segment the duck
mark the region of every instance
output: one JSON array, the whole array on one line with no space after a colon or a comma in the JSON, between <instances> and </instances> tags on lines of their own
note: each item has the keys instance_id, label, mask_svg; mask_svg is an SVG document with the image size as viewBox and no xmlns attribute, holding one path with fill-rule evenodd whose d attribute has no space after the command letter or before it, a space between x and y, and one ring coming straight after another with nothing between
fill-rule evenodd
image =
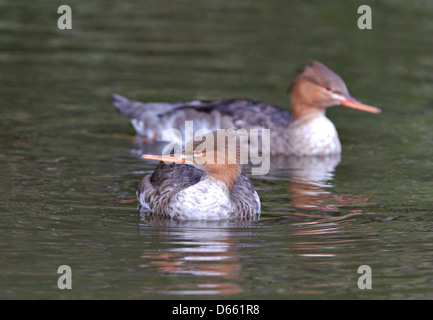
<instances>
[{"instance_id":1,"label":"duck","mask_svg":"<svg viewBox=\"0 0 433 320\"><path fill-rule=\"evenodd\" d=\"M179 154L160 155L144 154L141 159L161 161L152 174L146 175L139 184L136 195L141 207L142 213L177 220L246 220L251 221L259 219L261 211L261 204L259 196L250 179L241 172L240 155L243 147L239 144L234 148L230 148L229 139L236 137L236 133L233 129L225 130L220 129L209 133L197 136L187 143L183 152ZM203 143L207 146L203 151Z\"/></svg>"},{"instance_id":2,"label":"duck","mask_svg":"<svg viewBox=\"0 0 433 320\"><path fill-rule=\"evenodd\" d=\"M324 156L341 154L342 149L338 134L334 124L326 116L326 111L329 107L339 105L376 114L381 113L381 109L362 103L351 96L342 78L323 64L314 60L308 62L292 82L289 88L291 95L291 114L287 109L272 105L266 102L248 99L226 99L172 103L166 102L149 102L145 103L129 99L117 94L112 94L112 101L115 108L123 115L129 118L136 131L137 135L153 141L161 141L165 130L173 128L185 133L185 121L193 121L194 129L193 133L200 129L205 128L213 131L219 129L270 129L270 155L317 156ZM185 137L185 142L193 137Z\"/></svg>"}]
</instances>

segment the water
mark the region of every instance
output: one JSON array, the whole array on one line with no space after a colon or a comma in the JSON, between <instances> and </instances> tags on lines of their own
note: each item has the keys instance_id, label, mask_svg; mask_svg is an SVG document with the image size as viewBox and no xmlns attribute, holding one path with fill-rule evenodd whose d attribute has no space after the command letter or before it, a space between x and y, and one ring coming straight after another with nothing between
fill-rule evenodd
<instances>
[{"instance_id":1,"label":"water","mask_svg":"<svg viewBox=\"0 0 433 320\"><path fill-rule=\"evenodd\" d=\"M0 297L4 299L186 299L193 298L256 299L433 299L433 289L432 110L433 39L433 5L428 1L363 1L373 8L373 30L360 31L356 26L358 4L341 2L233 1L206 2L200 1L72 1L73 30L57 29L57 3L0 0L0 254ZM139 180L154 169L157 163L140 161L139 154L158 150L161 144L146 144L134 139L134 132L129 122L114 111L109 96L115 92L137 100L160 101L245 97L288 107L289 97L284 93L297 69L309 59L319 60L343 76L353 96L384 111L378 116L336 106L327 112L337 127L343 147L342 158L320 163L279 162L267 177L252 177L263 203L261 221L245 223L160 221L140 216L133 200ZM67 264L73 269L72 290L57 289L57 267ZM372 290L360 290L357 285L360 265L370 265L372 272Z\"/></svg>"}]
</instances>

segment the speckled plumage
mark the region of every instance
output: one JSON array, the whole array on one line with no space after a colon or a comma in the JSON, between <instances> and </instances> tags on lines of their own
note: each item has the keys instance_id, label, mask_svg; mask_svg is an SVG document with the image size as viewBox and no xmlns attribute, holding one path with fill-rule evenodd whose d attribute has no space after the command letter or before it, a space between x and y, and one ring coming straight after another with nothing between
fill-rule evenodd
<instances>
[{"instance_id":1,"label":"speckled plumage","mask_svg":"<svg viewBox=\"0 0 433 320\"><path fill-rule=\"evenodd\" d=\"M179 220L216 220L229 219L256 220L260 215L260 199L251 182L245 175L241 174L236 181L233 188L230 192L224 183L205 175L203 171L192 166L183 164L169 164L161 163L152 174L144 177L140 183L137 192L137 198L144 209L151 213Z\"/></svg>"}]
</instances>

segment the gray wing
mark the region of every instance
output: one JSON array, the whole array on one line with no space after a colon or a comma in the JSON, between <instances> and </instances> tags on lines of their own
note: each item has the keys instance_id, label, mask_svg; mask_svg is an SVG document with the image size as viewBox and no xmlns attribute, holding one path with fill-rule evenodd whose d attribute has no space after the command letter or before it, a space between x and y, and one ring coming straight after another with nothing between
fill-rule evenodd
<instances>
[{"instance_id":1,"label":"gray wing","mask_svg":"<svg viewBox=\"0 0 433 320\"><path fill-rule=\"evenodd\" d=\"M243 129L260 128L275 129L279 127L285 128L289 125L291 118L290 113L286 110L269 104L265 102L246 99L228 99L205 101L194 101L183 103L144 103L127 99L118 95L113 95L113 103L117 110L130 119L136 130L139 135L148 136L157 136L161 134L163 130L170 128L174 128L183 132L185 121L190 120L194 120L194 130L205 128L211 130L235 128L233 129L245 128Z\"/></svg>"},{"instance_id":2,"label":"gray wing","mask_svg":"<svg viewBox=\"0 0 433 320\"><path fill-rule=\"evenodd\" d=\"M260 201L252 183L249 178L242 174L241 175L236 182L231 193L230 197L234 206L234 215L238 218L245 220L255 220L259 218L261 209Z\"/></svg>"},{"instance_id":3,"label":"gray wing","mask_svg":"<svg viewBox=\"0 0 433 320\"><path fill-rule=\"evenodd\" d=\"M168 215L165 211L172 197L182 190L190 186L199 182L203 174L203 171L188 165L176 164L167 164L162 162L159 165L151 175L145 176L139 184L137 192L137 196L144 208L145 206L143 203L147 204L149 210L162 215Z\"/></svg>"}]
</instances>

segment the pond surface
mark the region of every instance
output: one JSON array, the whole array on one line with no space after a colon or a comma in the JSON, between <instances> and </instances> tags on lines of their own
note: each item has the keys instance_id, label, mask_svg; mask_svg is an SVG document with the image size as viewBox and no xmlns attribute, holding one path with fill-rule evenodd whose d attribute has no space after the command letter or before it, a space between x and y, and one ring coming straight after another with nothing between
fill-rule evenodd
<instances>
[{"instance_id":1,"label":"pond surface","mask_svg":"<svg viewBox=\"0 0 433 320\"><path fill-rule=\"evenodd\" d=\"M285 1L113 1L64 1L73 11L72 31L57 29L58 3L0 0L0 299L192 299L203 298L248 299L433 299L433 37L433 3L429 1L363 1L373 9L373 30L357 29L357 4L352 1L312 1L289 4ZM337 106L326 112L338 129L343 149L342 158L299 162L276 159L269 175L251 178L262 200L261 221L244 223L216 222L178 222L140 217L134 197L139 180L154 169L158 163L140 160L139 155L161 149L161 144L144 143L136 138L132 125L111 106L110 95L114 92L141 101L185 101L197 99L249 98L289 107L289 97L285 92L297 69L310 59L320 60L342 76L353 96L384 111L379 116ZM68 264L72 270L72 290L59 290L57 268ZM358 289L359 266L368 264L372 273L372 289Z\"/></svg>"}]
</instances>

